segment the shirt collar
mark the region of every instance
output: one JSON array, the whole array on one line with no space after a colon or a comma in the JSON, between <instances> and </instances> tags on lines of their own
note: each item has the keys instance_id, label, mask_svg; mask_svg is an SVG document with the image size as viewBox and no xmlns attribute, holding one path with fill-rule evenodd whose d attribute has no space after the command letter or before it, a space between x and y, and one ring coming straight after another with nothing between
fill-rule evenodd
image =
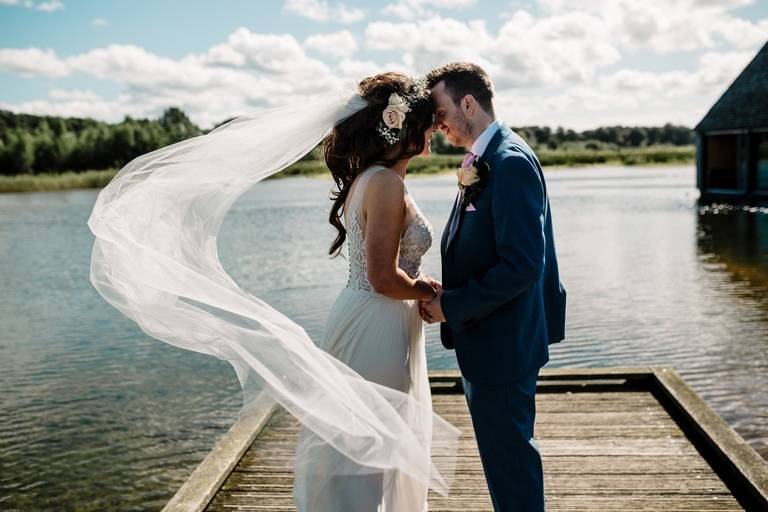
<instances>
[{"instance_id":1,"label":"shirt collar","mask_svg":"<svg viewBox=\"0 0 768 512\"><path fill-rule=\"evenodd\" d=\"M478 137L473 144L470 151L479 157L482 156L496 131L500 129L502 123L498 120L496 120L488 126Z\"/></svg>"}]
</instances>

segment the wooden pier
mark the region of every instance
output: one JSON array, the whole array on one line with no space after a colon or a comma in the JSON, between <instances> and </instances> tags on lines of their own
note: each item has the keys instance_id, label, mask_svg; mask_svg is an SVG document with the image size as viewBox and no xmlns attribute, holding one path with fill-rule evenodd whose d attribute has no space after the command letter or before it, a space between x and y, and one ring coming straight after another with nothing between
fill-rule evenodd
<instances>
[{"instance_id":1,"label":"wooden pier","mask_svg":"<svg viewBox=\"0 0 768 512\"><path fill-rule=\"evenodd\" d=\"M768 511L768 464L673 371L665 368L608 368L604 369L543 369L538 381L536 437L543 458L547 511ZM291 459L298 431L297 421L264 396L258 414L240 419L220 441L163 510L167 512L216 511L293 511ZM443 497L430 491L429 510L435 512L457 512L494 511L488 495L458 372L444 371L430 373L434 410L462 431L457 471L450 496Z\"/></svg>"}]
</instances>

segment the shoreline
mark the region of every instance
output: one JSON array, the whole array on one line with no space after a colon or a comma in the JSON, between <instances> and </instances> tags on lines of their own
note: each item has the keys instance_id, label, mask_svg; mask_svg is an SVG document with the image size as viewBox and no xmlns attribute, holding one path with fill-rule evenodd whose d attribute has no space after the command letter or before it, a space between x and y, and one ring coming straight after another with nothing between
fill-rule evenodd
<instances>
[{"instance_id":1,"label":"shoreline","mask_svg":"<svg viewBox=\"0 0 768 512\"><path fill-rule=\"evenodd\" d=\"M587 168L609 166L634 167L687 166L695 164L695 152L690 147L675 148L642 148L635 150L584 152L555 152L542 150L538 153L545 172L577 168ZM57 174L33 174L9 176L0 176L0 194L88 189L102 189L117 175L118 169L78 171L70 171ZM424 158L418 157L411 162L409 176L428 176L453 173L460 163L463 155L446 155L442 154ZM267 179L283 179L293 177L331 177L323 161L299 161Z\"/></svg>"}]
</instances>

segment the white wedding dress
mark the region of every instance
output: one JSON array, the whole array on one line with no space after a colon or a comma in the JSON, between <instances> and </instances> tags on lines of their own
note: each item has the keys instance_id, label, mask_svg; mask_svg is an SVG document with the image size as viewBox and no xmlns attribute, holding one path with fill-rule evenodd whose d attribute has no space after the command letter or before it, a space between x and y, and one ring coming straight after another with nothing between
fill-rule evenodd
<instances>
[{"instance_id":1,"label":"white wedding dress","mask_svg":"<svg viewBox=\"0 0 768 512\"><path fill-rule=\"evenodd\" d=\"M407 393L431 410L431 397L427 371L423 325L416 300L395 300L375 292L368 278L366 261L365 234L366 227L362 212L362 202L367 183L378 172L392 172L381 166L373 166L361 173L354 182L344 210L349 254L349 281L338 297L330 312L321 348L353 369L366 379ZM294 494L298 509L303 512L426 512L427 483L414 480L401 472L362 468L340 454L307 429L302 428L296 456ZM412 278L419 278L422 257L431 246L433 233L431 225L406 190L405 199L407 211L400 243L399 267Z\"/></svg>"}]
</instances>

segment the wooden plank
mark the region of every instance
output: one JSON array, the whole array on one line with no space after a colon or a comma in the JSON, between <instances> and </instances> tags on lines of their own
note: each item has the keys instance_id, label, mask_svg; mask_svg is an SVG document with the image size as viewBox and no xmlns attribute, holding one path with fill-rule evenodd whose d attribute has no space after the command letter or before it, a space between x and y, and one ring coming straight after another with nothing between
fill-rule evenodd
<instances>
[{"instance_id":1,"label":"wooden plank","mask_svg":"<svg viewBox=\"0 0 768 512\"><path fill-rule=\"evenodd\" d=\"M670 403L660 403L657 394L662 387L655 369L645 368L543 369L538 383L536 437L542 455L548 511L619 510L646 511L735 511L744 509L728 487L687 436L688 426L669 414ZM236 465L226 476L207 510L218 511L295 511L292 496L293 473L293 453L298 435L298 422L283 410L273 415L259 437L253 440ZM445 512L493 511L491 506L458 371L443 371L430 373L435 411L462 430L459 446L450 453L456 457L457 469L451 495L444 497L429 491L429 510ZM445 447L435 446L433 450L437 459L447 456ZM689 397L669 394L667 402L684 401Z\"/></svg>"},{"instance_id":2,"label":"wooden plank","mask_svg":"<svg viewBox=\"0 0 768 512\"><path fill-rule=\"evenodd\" d=\"M539 380L584 379L609 379L614 378L647 380L651 379L653 375L653 367L589 367L587 368L544 368L539 371ZM429 375L430 383L435 382L452 382L460 380L461 376L458 370L430 370Z\"/></svg>"},{"instance_id":3,"label":"wooden plank","mask_svg":"<svg viewBox=\"0 0 768 512\"><path fill-rule=\"evenodd\" d=\"M598 494L602 495L617 494L625 495L644 494L658 495L665 494L705 494L730 495L729 490L717 476L711 473L685 479L671 479L664 475L633 474L620 476L605 474L593 475L588 473L581 479L574 479L572 474L545 474L545 483L548 490L555 495L574 494ZM232 473L222 490L232 490L246 492L291 492L293 482L291 473L267 476L236 471ZM471 476L463 474L455 479L451 488L451 493L460 497L487 495L483 473L476 473Z\"/></svg>"},{"instance_id":4,"label":"wooden plank","mask_svg":"<svg viewBox=\"0 0 768 512\"><path fill-rule=\"evenodd\" d=\"M687 426L698 434L715 455L719 464L732 476L734 483L743 487L750 496L749 503L761 510L768 510L768 465L762 457L740 436L673 370L666 368L653 369L660 391L670 402L670 406L685 422Z\"/></svg>"},{"instance_id":5,"label":"wooden plank","mask_svg":"<svg viewBox=\"0 0 768 512\"><path fill-rule=\"evenodd\" d=\"M654 421L643 424L593 425L588 426L573 425L566 422L552 423L542 423L536 425L535 438L565 438L586 439L619 438L650 438L685 437L684 433L675 422ZM299 436L298 429L292 432L284 430L278 432L270 430L261 434L259 442L277 441L296 442ZM471 423L467 421L463 428L471 428ZM453 423L456 427L461 426L457 423Z\"/></svg>"},{"instance_id":6,"label":"wooden plank","mask_svg":"<svg viewBox=\"0 0 768 512\"><path fill-rule=\"evenodd\" d=\"M729 495L647 495L643 494L620 496L614 495L574 494L565 496L551 496L546 499L547 511L595 511L606 510L615 511L620 510L664 512L678 511L682 512L731 511L741 511L745 510ZM267 493L268 492L230 492L222 493L222 498L217 497L207 510L214 511L297 511L291 496L288 492ZM464 512L493 511L490 499L486 494L453 499L436 496L429 499L429 511L434 512Z\"/></svg>"}]
</instances>

